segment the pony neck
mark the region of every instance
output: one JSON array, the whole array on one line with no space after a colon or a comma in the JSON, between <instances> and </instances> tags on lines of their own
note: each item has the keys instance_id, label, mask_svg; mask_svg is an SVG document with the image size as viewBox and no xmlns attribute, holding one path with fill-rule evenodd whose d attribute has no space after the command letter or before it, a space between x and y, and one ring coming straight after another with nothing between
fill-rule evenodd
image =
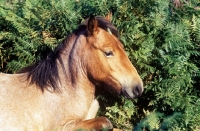
<instances>
[{"instance_id":1,"label":"pony neck","mask_svg":"<svg viewBox=\"0 0 200 131\"><path fill-rule=\"evenodd\" d=\"M86 46L87 43L86 38L83 34L85 32L82 32L78 34L78 35L74 33L69 36L69 40L68 37L64 42L64 47L60 54L61 59L63 63L64 67L65 70L63 72L63 68L61 66L62 64L58 61L60 78L62 85L64 85L64 87L69 86L69 88L73 87L76 89L86 90L89 91L94 94L95 90L95 86L94 85L88 78L85 67L84 66L82 63L82 56L81 52L83 51L83 47ZM83 89L86 88L88 89Z\"/></svg>"}]
</instances>

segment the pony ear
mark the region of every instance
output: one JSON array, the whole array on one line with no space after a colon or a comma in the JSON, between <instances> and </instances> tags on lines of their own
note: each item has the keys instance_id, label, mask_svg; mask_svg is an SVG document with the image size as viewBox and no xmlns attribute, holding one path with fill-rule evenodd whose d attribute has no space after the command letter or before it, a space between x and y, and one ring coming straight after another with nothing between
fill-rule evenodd
<instances>
[{"instance_id":1,"label":"pony ear","mask_svg":"<svg viewBox=\"0 0 200 131\"><path fill-rule=\"evenodd\" d=\"M98 23L95 17L93 16L91 16L88 21L87 30L88 35L93 35L95 31L96 33L97 30Z\"/></svg>"},{"instance_id":2,"label":"pony ear","mask_svg":"<svg viewBox=\"0 0 200 131\"><path fill-rule=\"evenodd\" d=\"M106 15L105 19L109 21L110 23L112 19L112 12L110 12Z\"/></svg>"}]
</instances>

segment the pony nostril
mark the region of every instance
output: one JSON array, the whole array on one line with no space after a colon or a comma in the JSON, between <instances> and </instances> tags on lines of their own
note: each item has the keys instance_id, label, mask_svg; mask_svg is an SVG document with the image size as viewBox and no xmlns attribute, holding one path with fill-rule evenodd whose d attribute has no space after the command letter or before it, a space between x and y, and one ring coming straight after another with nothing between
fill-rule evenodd
<instances>
[{"instance_id":1,"label":"pony nostril","mask_svg":"<svg viewBox=\"0 0 200 131\"><path fill-rule=\"evenodd\" d=\"M140 86L136 86L133 91L136 96L140 96L142 93L142 88Z\"/></svg>"}]
</instances>

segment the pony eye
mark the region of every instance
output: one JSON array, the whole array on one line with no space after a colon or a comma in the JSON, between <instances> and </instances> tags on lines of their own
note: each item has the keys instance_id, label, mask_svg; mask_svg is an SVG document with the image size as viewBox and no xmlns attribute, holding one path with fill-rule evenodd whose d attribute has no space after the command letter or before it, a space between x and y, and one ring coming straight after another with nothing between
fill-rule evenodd
<instances>
[{"instance_id":1,"label":"pony eye","mask_svg":"<svg viewBox=\"0 0 200 131\"><path fill-rule=\"evenodd\" d=\"M104 53L106 57L114 56L113 52L111 51L105 51Z\"/></svg>"}]
</instances>

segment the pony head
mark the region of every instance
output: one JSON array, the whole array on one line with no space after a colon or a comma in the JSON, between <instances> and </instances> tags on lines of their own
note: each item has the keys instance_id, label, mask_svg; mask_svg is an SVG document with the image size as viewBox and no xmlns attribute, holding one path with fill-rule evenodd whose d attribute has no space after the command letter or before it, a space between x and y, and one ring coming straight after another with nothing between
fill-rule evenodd
<instances>
[{"instance_id":1,"label":"pony head","mask_svg":"<svg viewBox=\"0 0 200 131\"><path fill-rule=\"evenodd\" d=\"M137 71L130 61L128 57L125 52L124 48L122 44L118 38L118 32L116 28L111 23L111 14L109 14L105 17L91 17L84 22L87 27L86 34L87 44L84 48L85 52L83 52L83 64L86 68L86 72L89 78L93 83L98 84L102 83L107 86L113 88L111 89L120 94L121 93L128 98L133 98L137 97L141 95L143 91L143 84L141 79Z\"/></svg>"}]
</instances>

